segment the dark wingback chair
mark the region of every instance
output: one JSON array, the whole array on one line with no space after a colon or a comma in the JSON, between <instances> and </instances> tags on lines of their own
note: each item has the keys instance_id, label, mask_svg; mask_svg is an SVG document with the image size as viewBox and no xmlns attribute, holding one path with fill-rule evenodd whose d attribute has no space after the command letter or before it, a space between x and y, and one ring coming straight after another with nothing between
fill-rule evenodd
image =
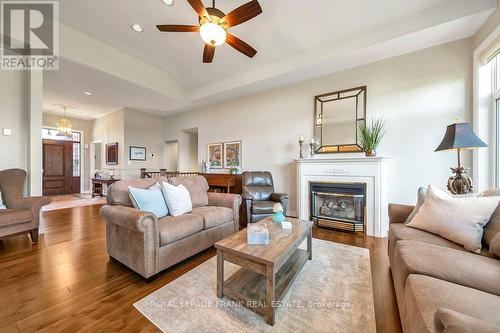
<instances>
[{"instance_id":1,"label":"dark wingback chair","mask_svg":"<svg viewBox=\"0 0 500 333\"><path fill-rule=\"evenodd\" d=\"M245 203L247 218L247 223L253 223L258 221L273 214L273 205L278 202L282 204L285 216L288 206L288 194L274 192L273 179L271 173L266 171L259 171L257 172L244 172L242 175L242 196Z\"/></svg>"},{"instance_id":2,"label":"dark wingback chair","mask_svg":"<svg viewBox=\"0 0 500 333\"><path fill-rule=\"evenodd\" d=\"M25 233L30 233L33 244L38 242L39 215L41 207L50 203L51 199L47 197L22 197L24 185L26 177L26 171L19 169L9 169L0 171L0 191L2 194L3 203L6 205L7 209L0 209L0 238Z\"/></svg>"}]
</instances>

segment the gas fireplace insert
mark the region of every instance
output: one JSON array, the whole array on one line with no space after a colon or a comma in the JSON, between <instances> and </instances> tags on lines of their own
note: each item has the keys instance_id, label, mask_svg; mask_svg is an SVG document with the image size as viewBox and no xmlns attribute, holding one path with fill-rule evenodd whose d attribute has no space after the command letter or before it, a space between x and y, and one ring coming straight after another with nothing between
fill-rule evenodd
<instances>
[{"instance_id":1,"label":"gas fireplace insert","mask_svg":"<svg viewBox=\"0 0 500 333\"><path fill-rule=\"evenodd\" d=\"M366 198L366 183L323 182L310 182L310 218L318 226L353 232L365 232Z\"/></svg>"}]
</instances>

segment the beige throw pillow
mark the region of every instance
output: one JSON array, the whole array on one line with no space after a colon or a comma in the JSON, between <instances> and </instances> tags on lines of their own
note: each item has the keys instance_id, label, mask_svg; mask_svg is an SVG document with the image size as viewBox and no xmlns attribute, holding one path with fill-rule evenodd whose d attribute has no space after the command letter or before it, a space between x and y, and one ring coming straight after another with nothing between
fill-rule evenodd
<instances>
[{"instance_id":1,"label":"beige throw pillow","mask_svg":"<svg viewBox=\"0 0 500 333\"><path fill-rule=\"evenodd\" d=\"M187 177L174 177L169 179L168 182L174 186L183 185L189 192L191 199L193 208L202 207L208 205L208 196L207 192L209 188L206 178L202 176L191 176Z\"/></svg>"},{"instance_id":2,"label":"beige throw pillow","mask_svg":"<svg viewBox=\"0 0 500 333\"><path fill-rule=\"evenodd\" d=\"M483 228L497 207L500 197L474 197L456 198L432 186L429 186L425 200L418 212L413 219L407 226L423 230L435 234L459 244L463 245L465 249L476 253L480 253Z\"/></svg>"},{"instance_id":3,"label":"beige throw pillow","mask_svg":"<svg viewBox=\"0 0 500 333\"><path fill-rule=\"evenodd\" d=\"M191 212L193 208L191 198L189 193L185 186L181 184L182 185L175 186L165 182L162 182L162 190L164 198L168 207L169 214L173 216L179 216Z\"/></svg>"}]
</instances>

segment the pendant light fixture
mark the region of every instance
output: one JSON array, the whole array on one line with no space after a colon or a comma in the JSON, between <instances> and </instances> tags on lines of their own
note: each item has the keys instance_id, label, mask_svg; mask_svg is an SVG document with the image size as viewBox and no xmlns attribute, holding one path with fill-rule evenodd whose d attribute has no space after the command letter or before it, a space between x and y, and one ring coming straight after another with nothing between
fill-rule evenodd
<instances>
[{"instance_id":1,"label":"pendant light fixture","mask_svg":"<svg viewBox=\"0 0 500 333\"><path fill-rule=\"evenodd\" d=\"M68 137L72 135L72 125L70 121L66 118L66 106L63 106L63 111L64 113L63 118L59 119L57 123L56 123L58 130L58 135L60 136L64 136Z\"/></svg>"}]
</instances>

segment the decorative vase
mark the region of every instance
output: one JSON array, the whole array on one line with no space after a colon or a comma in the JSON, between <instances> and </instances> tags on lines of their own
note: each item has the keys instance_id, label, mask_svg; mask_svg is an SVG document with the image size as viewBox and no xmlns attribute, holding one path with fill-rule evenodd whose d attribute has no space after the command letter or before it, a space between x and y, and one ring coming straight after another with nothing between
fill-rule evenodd
<instances>
[{"instance_id":1,"label":"decorative vase","mask_svg":"<svg viewBox=\"0 0 500 333\"><path fill-rule=\"evenodd\" d=\"M371 149L369 149L365 151L365 156L368 157L372 157L376 156L376 151Z\"/></svg>"},{"instance_id":2,"label":"decorative vase","mask_svg":"<svg viewBox=\"0 0 500 333\"><path fill-rule=\"evenodd\" d=\"M277 223L281 223L285 221L285 214L284 216L283 212L277 212L273 214L272 218L273 222Z\"/></svg>"}]
</instances>

